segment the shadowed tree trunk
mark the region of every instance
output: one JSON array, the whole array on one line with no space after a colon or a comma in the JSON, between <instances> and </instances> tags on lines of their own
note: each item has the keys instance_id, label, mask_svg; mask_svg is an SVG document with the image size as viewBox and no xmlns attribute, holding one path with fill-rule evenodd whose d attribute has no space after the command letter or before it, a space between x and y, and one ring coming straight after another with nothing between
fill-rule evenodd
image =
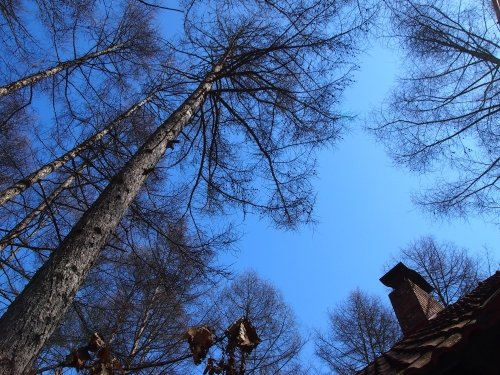
<instances>
[{"instance_id":1,"label":"shadowed tree trunk","mask_svg":"<svg viewBox=\"0 0 500 375\"><path fill-rule=\"evenodd\" d=\"M178 135L204 101L214 79L223 66L220 61L205 78L198 87L159 128L151 136L122 170L110 183L98 199L74 227L59 247L37 272L23 291L10 306L0 320L0 374L22 374L28 371L39 351L55 329L71 303L79 287L126 210L139 191L147 176L154 168L169 145Z\"/></svg>"}]
</instances>

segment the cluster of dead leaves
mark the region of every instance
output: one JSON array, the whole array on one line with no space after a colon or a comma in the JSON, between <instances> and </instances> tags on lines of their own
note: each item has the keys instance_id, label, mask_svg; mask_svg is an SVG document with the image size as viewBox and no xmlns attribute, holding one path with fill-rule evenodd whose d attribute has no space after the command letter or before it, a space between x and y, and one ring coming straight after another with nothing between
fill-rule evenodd
<instances>
[{"instance_id":1,"label":"cluster of dead leaves","mask_svg":"<svg viewBox=\"0 0 500 375\"><path fill-rule=\"evenodd\" d=\"M248 318L242 317L225 330L225 336L227 343L224 354L228 357L227 363L223 358L218 361L213 358L208 358L206 367L203 373L205 375L232 374L236 374L234 353L236 348L240 349L242 353L242 360L244 362L244 357L250 353L261 341L255 329ZM207 326L190 328L187 332L185 336L188 341L193 358L194 363L198 365L204 360L210 348L214 343L214 332ZM244 364L242 361L241 366L240 373L243 373Z\"/></svg>"},{"instance_id":2,"label":"cluster of dead leaves","mask_svg":"<svg viewBox=\"0 0 500 375\"><path fill-rule=\"evenodd\" d=\"M65 358L64 367L70 367L78 369L76 370L88 369L90 375L113 375L124 374L123 368L115 357L113 356L109 346L105 342L97 333L94 333L87 345L74 350Z\"/></svg>"}]
</instances>

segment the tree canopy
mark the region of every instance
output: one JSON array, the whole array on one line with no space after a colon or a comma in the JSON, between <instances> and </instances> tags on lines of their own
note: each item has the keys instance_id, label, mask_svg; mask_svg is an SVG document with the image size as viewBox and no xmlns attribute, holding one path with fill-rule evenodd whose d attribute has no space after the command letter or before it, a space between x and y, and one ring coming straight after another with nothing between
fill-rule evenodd
<instances>
[{"instance_id":1,"label":"tree canopy","mask_svg":"<svg viewBox=\"0 0 500 375\"><path fill-rule=\"evenodd\" d=\"M376 130L376 134L385 142L389 151L397 162L417 172L435 172L434 186L420 194L416 200L438 215L465 215L473 213L484 214L496 221L499 208L499 188L500 146L498 132L497 72L500 61L497 56L500 35L494 10L489 1L462 2L406 0L397 2L387 1L392 25L392 35L405 52L404 79L400 80Z\"/></svg>"},{"instance_id":2,"label":"tree canopy","mask_svg":"<svg viewBox=\"0 0 500 375\"><path fill-rule=\"evenodd\" d=\"M338 374L345 375L352 375L369 364L385 351L389 350L401 335L399 326L391 308L382 302L380 297L372 296L358 289L351 292L349 296L331 311L328 315L328 328L326 332L318 332L315 339L315 352L322 362L326 363L331 370Z\"/></svg>"},{"instance_id":3,"label":"tree canopy","mask_svg":"<svg viewBox=\"0 0 500 375\"><path fill-rule=\"evenodd\" d=\"M76 4L52 0L44 0L5 9L3 29L14 38L4 38L2 48L7 52L19 51L14 60L3 63L2 101L14 107L6 121L11 123L22 114L37 116L28 129L37 129L27 143L34 160L16 167L4 186L2 211L6 213L3 267L8 286L4 296L6 310L0 320L0 364L6 371L25 372L61 320L87 276L103 255L102 248L128 251L159 240L173 240L168 228L185 225L186 232L193 232L191 248L226 243L230 239L222 234L208 235L206 216L226 214L231 205L269 217L278 226L288 228L310 221L314 200L310 179L314 174L316 148L337 141L342 127L342 117L337 107L342 90L348 84L354 51L373 12L367 7L354 7L352 2L289 1L285 3L216 1L184 3L184 35L179 39L163 38L154 22L154 12L160 9L147 2L112 2L91 0ZM51 102L49 125L37 128L39 104ZM15 27L31 10L39 17L22 29ZM18 94L22 101L8 102Z\"/></svg>"}]
</instances>

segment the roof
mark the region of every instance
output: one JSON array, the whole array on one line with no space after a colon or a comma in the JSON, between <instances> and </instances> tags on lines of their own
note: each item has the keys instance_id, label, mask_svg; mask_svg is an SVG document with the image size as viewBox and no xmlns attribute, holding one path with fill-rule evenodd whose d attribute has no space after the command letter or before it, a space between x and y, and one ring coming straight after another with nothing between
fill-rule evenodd
<instances>
[{"instance_id":1,"label":"roof","mask_svg":"<svg viewBox=\"0 0 500 375\"><path fill-rule=\"evenodd\" d=\"M360 375L421 374L451 374L463 362L471 367L471 361L475 360L485 366L483 353L496 353L497 358L500 344L497 337L500 330L500 270L482 282L469 294L440 312L423 327L395 344L389 351L383 354L375 361L357 374ZM488 366L498 369L498 357L493 365ZM493 342L496 348L482 348Z\"/></svg>"}]
</instances>

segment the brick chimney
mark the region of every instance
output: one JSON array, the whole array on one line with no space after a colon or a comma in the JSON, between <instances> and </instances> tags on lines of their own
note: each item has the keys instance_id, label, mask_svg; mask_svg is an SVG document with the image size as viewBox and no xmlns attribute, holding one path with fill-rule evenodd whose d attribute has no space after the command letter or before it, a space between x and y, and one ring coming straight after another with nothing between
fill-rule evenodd
<instances>
[{"instance_id":1,"label":"brick chimney","mask_svg":"<svg viewBox=\"0 0 500 375\"><path fill-rule=\"evenodd\" d=\"M406 267L403 263L400 262L380 279L383 284L394 289L389 295L389 297L403 333L406 336L422 326L432 318L435 314L444 309L442 305L432 297L431 293L433 289L429 283L419 274L415 271Z\"/></svg>"}]
</instances>

